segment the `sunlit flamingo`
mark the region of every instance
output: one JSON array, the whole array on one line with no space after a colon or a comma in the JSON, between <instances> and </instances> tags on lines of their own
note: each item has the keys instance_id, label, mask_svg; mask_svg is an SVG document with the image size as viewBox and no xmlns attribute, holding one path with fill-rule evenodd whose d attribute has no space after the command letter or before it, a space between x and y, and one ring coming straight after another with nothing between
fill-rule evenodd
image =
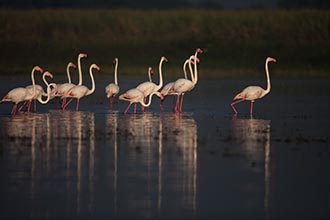
<instances>
[{"instance_id":1,"label":"sunlit flamingo","mask_svg":"<svg viewBox=\"0 0 330 220\"><path fill-rule=\"evenodd\" d=\"M120 89L118 85L117 73L118 65L118 59L117 56L114 60L115 67L114 68L114 83L112 83L108 84L105 88L106 97L110 99L110 108L112 111L112 106L114 98L119 92Z\"/></svg>"},{"instance_id":2,"label":"sunlit flamingo","mask_svg":"<svg viewBox=\"0 0 330 220\"><path fill-rule=\"evenodd\" d=\"M62 98L66 98L67 97L71 98L62 108L64 111L67 106L73 99L73 98L77 99L76 110L77 111L78 111L80 98L87 96L91 94L95 91L95 83L93 74L92 70L95 69L99 71L100 71L100 67L98 65L94 64L92 64L89 69L90 76L91 78L92 88L90 89L83 85L78 85L71 88L67 93L62 96Z\"/></svg>"},{"instance_id":3,"label":"sunlit flamingo","mask_svg":"<svg viewBox=\"0 0 330 220\"><path fill-rule=\"evenodd\" d=\"M30 85L26 87L30 93L32 93L35 86L36 91L34 97L29 100L28 100L20 107L20 111L26 103L28 103L28 107L27 105L28 111L27 109L28 113L30 111L30 107L32 100L34 103L34 112L36 112L36 101L42 98L40 97L43 96L47 96L47 94L44 90L43 87L37 84L34 85ZM49 77L53 79L53 75L48 71L45 71L42 76L43 81L46 86L49 84L46 79L46 76Z\"/></svg>"},{"instance_id":4,"label":"sunlit flamingo","mask_svg":"<svg viewBox=\"0 0 330 220\"><path fill-rule=\"evenodd\" d=\"M18 103L31 99L36 93L35 81L34 76L35 71L43 72L43 69L38 66L36 66L32 69L31 74L31 79L33 87L33 90L31 94L28 90L28 89L20 87L18 88L13 89L7 93L8 94L4 96L0 102L13 102L14 104L12 109L11 114L14 115L16 114L16 110Z\"/></svg>"},{"instance_id":5,"label":"sunlit flamingo","mask_svg":"<svg viewBox=\"0 0 330 220\"><path fill-rule=\"evenodd\" d=\"M137 86L136 89L140 90L144 95L144 97L146 97L150 95L150 94L159 90L163 85L162 67L163 61L168 62L167 58L163 56L164 57L161 57L159 64L159 83L157 86L155 83L148 81L142 83ZM144 107L142 104L142 111L144 111Z\"/></svg>"},{"instance_id":6,"label":"sunlit flamingo","mask_svg":"<svg viewBox=\"0 0 330 220\"><path fill-rule=\"evenodd\" d=\"M194 88L197 83L198 79L197 66L198 60L197 56L198 54L204 52L199 48L197 49L196 50L195 55L192 57L191 58L192 62L194 62L194 74L191 73L191 80L182 78L175 81L173 88L173 93L177 94L177 99L175 109L174 111L177 112L182 112L182 108L183 98L185 93L190 91Z\"/></svg>"},{"instance_id":7,"label":"sunlit flamingo","mask_svg":"<svg viewBox=\"0 0 330 220\"><path fill-rule=\"evenodd\" d=\"M249 86L247 87L241 92L236 95L233 100L238 100L231 103L231 106L235 114L237 114L238 113L234 106L236 104L246 100L251 102L250 107L250 115L254 114L253 113L253 104L257 98L258 99L259 99L263 97L269 93L271 89L270 76L269 77L268 63L271 62L276 62L276 59L275 59L271 57L267 57L266 61L265 62L265 68L267 80L267 89L265 90L259 86Z\"/></svg>"},{"instance_id":8,"label":"sunlit flamingo","mask_svg":"<svg viewBox=\"0 0 330 220\"><path fill-rule=\"evenodd\" d=\"M122 100L130 102L124 113L125 114L127 113L131 105L134 103L134 113L136 113L136 103L140 103L141 105L145 107L149 107L151 103L152 99L152 96L155 94L162 99L163 98L160 92L156 91L151 93L149 97L149 100L147 104L145 102L145 97L143 93L139 90L135 88L134 88L127 91L123 94L119 96L119 99Z\"/></svg>"},{"instance_id":9,"label":"sunlit flamingo","mask_svg":"<svg viewBox=\"0 0 330 220\"><path fill-rule=\"evenodd\" d=\"M170 82L168 83L162 88L161 93L163 95L164 99L162 99L160 104L161 110L163 107L163 103L165 100L167 96L172 95L177 95L177 93L175 93L173 87L174 89L175 80L174 82ZM187 74L186 67L189 62L190 64L191 59L193 59L193 56L192 56L186 60L183 65L183 70L185 79L187 79ZM193 73L191 66L192 65L189 65L190 72L191 78ZM175 109L175 100L173 100L173 112ZM197 59L198 61L198 58Z\"/></svg>"},{"instance_id":10,"label":"sunlit flamingo","mask_svg":"<svg viewBox=\"0 0 330 220\"><path fill-rule=\"evenodd\" d=\"M58 85L58 93L57 91L58 96L61 96L65 94L72 88L75 86L76 86L76 84L74 84L69 82L61 85ZM81 59L87 57L87 54L83 53L79 53L78 56L77 62L78 64L78 68L79 80L77 85L81 85L82 85L82 76L81 63ZM62 107L62 109L65 104L66 100L67 99L63 98ZM68 67L67 65L67 69L68 71Z\"/></svg>"}]
</instances>

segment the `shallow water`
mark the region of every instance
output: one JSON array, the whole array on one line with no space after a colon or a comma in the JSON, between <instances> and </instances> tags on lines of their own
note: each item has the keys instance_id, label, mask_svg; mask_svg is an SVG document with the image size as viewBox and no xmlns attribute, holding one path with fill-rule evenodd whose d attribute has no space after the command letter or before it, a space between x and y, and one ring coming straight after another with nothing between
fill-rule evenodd
<instances>
[{"instance_id":1,"label":"shallow water","mask_svg":"<svg viewBox=\"0 0 330 220\"><path fill-rule=\"evenodd\" d=\"M221 219L328 219L330 212L330 190L329 99L330 81L308 80L272 80L272 93L255 103L255 112L252 118L248 115L249 103L237 104L239 115L233 116L229 105L233 96L245 86L254 83L264 85L264 81L218 80L201 80L195 89L185 97L184 114L171 113L171 97L165 101L165 110L161 112L158 106L159 100L155 99L153 105L146 113L130 114L121 114L128 103L115 101L114 111L109 111L109 104L102 91L108 79L98 77L96 93L81 100L80 111L75 112L73 102L66 112L58 111L56 101L44 106L38 105L38 113L33 113L10 116L11 104L0 104L1 134L0 169L2 196L0 219L88 219L92 218L103 219L146 219ZM1 77L6 86L0 89L3 95L16 84L9 78ZM137 81L123 80L121 92L135 85Z\"/></svg>"}]
</instances>

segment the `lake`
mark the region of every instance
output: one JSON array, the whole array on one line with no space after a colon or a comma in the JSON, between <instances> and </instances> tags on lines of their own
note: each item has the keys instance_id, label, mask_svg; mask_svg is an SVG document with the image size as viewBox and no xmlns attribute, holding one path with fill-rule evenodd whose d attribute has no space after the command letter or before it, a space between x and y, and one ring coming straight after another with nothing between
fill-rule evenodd
<instances>
[{"instance_id":1,"label":"lake","mask_svg":"<svg viewBox=\"0 0 330 220\"><path fill-rule=\"evenodd\" d=\"M330 212L330 152L329 135L330 123L329 80L272 80L272 92L255 103L253 117L249 116L249 102L237 104L238 116L233 115L230 104L234 95L247 86L255 84L265 87L265 80L201 79L193 91L185 95L182 114L175 114L171 112L172 96L165 100L163 112L159 107L159 99L154 97L153 105L143 114L138 106L138 114L122 114L128 103L116 100L111 112L103 89L112 78L101 75L96 77L96 91L91 96L81 99L79 111L74 111L75 101L69 105L65 112L58 109L58 100L53 100L47 105L38 105L37 113L27 113L10 116L11 104L5 103L0 104L0 120L1 126L0 139L1 219L227 219L328 219ZM1 97L11 89L19 85L25 86L29 84L29 77L1 76ZM142 81L119 78L122 93Z\"/></svg>"}]
</instances>

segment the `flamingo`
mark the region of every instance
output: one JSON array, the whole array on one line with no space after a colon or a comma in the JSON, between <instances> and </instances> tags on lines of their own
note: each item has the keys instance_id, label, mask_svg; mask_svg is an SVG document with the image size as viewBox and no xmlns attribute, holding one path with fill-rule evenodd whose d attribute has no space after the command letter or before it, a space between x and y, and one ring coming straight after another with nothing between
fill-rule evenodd
<instances>
[{"instance_id":1,"label":"flamingo","mask_svg":"<svg viewBox=\"0 0 330 220\"><path fill-rule=\"evenodd\" d=\"M163 108L163 103L168 95L176 95L176 93L174 93L173 87L175 83L176 82L170 82L166 84L161 91L161 95L162 94L164 98L165 99L161 100L160 107ZM188 63L190 63L190 60L193 59L193 56L192 56L184 62L183 66L183 70L185 78L186 80L187 78L187 74L186 67ZM190 73L192 77L192 70L191 65L189 65ZM173 110L175 110L174 107L174 103L173 106ZM197 57L197 61L199 62L199 60Z\"/></svg>"},{"instance_id":2,"label":"flamingo","mask_svg":"<svg viewBox=\"0 0 330 220\"><path fill-rule=\"evenodd\" d=\"M18 103L28 100L35 96L36 92L35 82L34 75L35 71L43 72L43 69L38 66L36 66L32 69L31 74L31 79L33 87L32 95L28 90L28 89L20 87L16 88L15 88L10 91L4 96L0 102L0 103L5 102L13 102L14 104L12 109L11 114L14 115L16 114L16 110Z\"/></svg>"},{"instance_id":3,"label":"flamingo","mask_svg":"<svg viewBox=\"0 0 330 220\"><path fill-rule=\"evenodd\" d=\"M276 59L275 59L271 57L267 57L265 63L265 68L267 80L267 86L266 90L262 88L259 86L249 86L247 87L241 92L236 95L233 100L238 100L231 103L231 106L235 114L237 114L238 113L235 107L234 106L238 103L242 102L246 100L251 102L250 107L250 115L254 114L253 113L253 104L257 98L258 99L259 99L263 97L269 93L271 89L270 76L269 77L268 63L271 62L277 62Z\"/></svg>"},{"instance_id":4,"label":"flamingo","mask_svg":"<svg viewBox=\"0 0 330 220\"><path fill-rule=\"evenodd\" d=\"M46 94L47 96L46 100L42 100L42 96L41 95L37 97L37 99L41 104L45 104L49 102L49 100L51 100L53 96L52 96L54 91L57 91L57 84L53 83L49 83L51 84L47 84L47 92ZM53 89L51 88L52 86L53 88Z\"/></svg>"},{"instance_id":5,"label":"flamingo","mask_svg":"<svg viewBox=\"0 0 330 220\"><path fill-rule=\"evenodd\" d=\"M140 103L141 105L145 107L149 107L151 103L152 97L155 94L162 99L163 98L160 92L156 91L152 92L149 97L149 100L147 104L145 102L145 98L144 93L136 88L134 88L127 91L123 94L119 96L119 99L122 100L130 102L124 113L125 114L127 113L131 105L134 103L134 115L136 112L136 103Z\"/></svg>"},{"instance_id":6,"label":"flamingo","mask_svg":"<svg viewBox=\"0 0 330 220\"><path fill-rule=\"evenodd\" d=\"M62 96L62 94L63 94L68 90L74 86L76 85L71 83L70 68L72 68L76 69L77 67L74 63L70 62L69 62L66 69L67 71L67 75L68 81L67 83L57 84L57 91L56 96Z\"/></svg>"},{"instance_id":7,"label":"flamingo","mask_svg":"<svg viewBox=\"0 0 330 220\"><path fill-rule=\"evenodd\" d=\"M58 89L57 96L62 96L68 92L69 90L75 86L76 86L75 84L71 83L71 78L68 78L68 83L64 83L64 84L58 86ZM77 85L82 85L82 76L81 63L81 59L87 57L87 54L83 53L79 53L78 56L77 62L78 64L78 68L79 80ZM64 97L63 101L62 106L62 109L65 104L66 100ZM67 67L67 71L68 73L68 69L69 63Z\"/></svg>"},{"instance_id":8,"label":"flamingo","mask_svg":"<svg viewBox=\"0 0 330 220\"><path fill-rule=\"evenodd\" d=\"M120 89L118 85L117 75L118 63L118 59L117 56L114 60L115 67L114 72L114 81L116 82L108 84L105 88L106 97L110 99L110 108L112 111L112 106L114 98L119 92Z\"/></svg>"},{"instance_id":9,"label":"flamingo","mask_svg":"<svg viewBox=\"0 0 330 220\"><path fill-rule=\"evenodd\" d=\"M98 65L94 64L92 64L89 69L90 77L91 77L92 87L93 88L89 89L86 86L82 85L78 85L71 88L67 93L62 96L62 99L68 97L72 98L62 107L63 111L71 101L75 98L77 99L76 110L77 111L78 111L80 98L87 96L91 94L95 91L95 83L93 74L92 70L95 69L99 71L100 71L100 67Z\"/></svg>"},{"instance_id":10,"label":"flamingo","mask_svg":"<svg viewBox=\"0 0 330 220\"><path fill-rule=\"evenodd\" d=\"M159 83L157 86L155 83L148 81L142 83L137 86L136 89L140 90L144 95L145 98L150 95L150 94L159 90L163 85L162 67L163 61L168 62L167 58L163 56L164 57L161 57L159 64ZM144 107L142 104L142 111L144 111Z\"/></svg>"},{"instance_id":11,"label":"flamingo","mask_svg":"<svg viewBox=\"0 0 330 220\"><path fill-rule=\"evenodd\" d=\"M193 57L191 57L194 61L194 73L193 75L191 71L191 80L183 78L176 80L173 86L173 94L174 92L177 96L177 99L175 109L174 111L177 112L182 112L182 108L183 98L185 93L192 90L195 86L196 85L198 80L197 67L198 58L197 57L198 54L204 52L199 48L197 48Z\"/></svg>"},{"instance_id":12,"label":"flamingo","mask_svg":"<svg viewBox=\"0 0 330 220\"><path fill-rule=\"evenodd\" d=\"M30 85L25 88L31 93L32 93L35 86L36 92L34 96L34 97L29 100L25 100L27 101L20 107L20 111L24 106L28 101L28 113L30 110L30 106L33 99L34 103L34 112L36 112L36 100L42 99L41 98L41 96L47 96L47 95L44 91L43 87L39 85L35 84L36 85ZM53 79L53 75L49 72L47 71L43 73L42 78L45 85L48 86L48 81L47 83L46 76L47 76Z\"/></svg>"}]
</instances>

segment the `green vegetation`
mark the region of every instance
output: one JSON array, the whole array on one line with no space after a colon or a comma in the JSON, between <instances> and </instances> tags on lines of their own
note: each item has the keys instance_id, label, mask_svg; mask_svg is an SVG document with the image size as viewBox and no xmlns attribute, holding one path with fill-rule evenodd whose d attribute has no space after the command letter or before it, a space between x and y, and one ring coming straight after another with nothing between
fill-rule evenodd
<instances>
[{"instance_id":1,"label":"green vegetation","mask_svg":"<svg viewBox=\"0 0 330 220\"><path fill-rule=\"evenodd\" d=\"M260 76L265 58L271 56L277 58L278 62L272 70L272 76L279 77L329 77L330 63L330 12L325 10L283 10L273 11L269 10L245 11L197 10L169 10L161 11L153 10L149 11L120 9L116 10L85 10L63 9L24 10L0 9L0 46L1 50L0 59L1 74L29 72L33 65L37 64L55 73L64 72L67 62L71 60L76 62L76 55L80 52L85 52L89 54L88 63L94 62L100 65L103 73L112 72L112 61L115 56L119 56L121 74L132 75L146 73L149 64L157 70L160 57L164 55L169 59L169 63L164 66L164 72L172 77L182 74L181 67L184 60L198 47L205 49L206 53L201 56L201 70L204 77Z\"/></svg>"}]
</instances>

